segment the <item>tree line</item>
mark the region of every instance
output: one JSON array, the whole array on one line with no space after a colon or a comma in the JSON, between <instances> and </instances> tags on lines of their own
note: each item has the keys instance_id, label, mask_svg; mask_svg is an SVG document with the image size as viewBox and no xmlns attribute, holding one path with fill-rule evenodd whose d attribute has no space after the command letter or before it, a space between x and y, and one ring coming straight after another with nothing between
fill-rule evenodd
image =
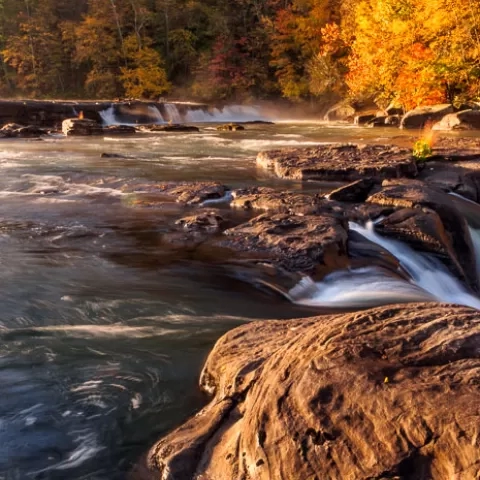
<instances>
[{"instance_id":1,"label":"tree line","mask_svg":"<svg viewBox=\"0 0 480 480\"><path fill-rule=\"evenodd\" d=\"M130 97L156 98L165 95L203 100L241 100L283 97L294 100L350 98L356 100L373 100L380 104L394 102L408 108L421 104L475 100L480 94L480 1L474 0L86 0L0 0L0 96L76 98L82 97L101 98Z\"/></svg>"}]
</instances>

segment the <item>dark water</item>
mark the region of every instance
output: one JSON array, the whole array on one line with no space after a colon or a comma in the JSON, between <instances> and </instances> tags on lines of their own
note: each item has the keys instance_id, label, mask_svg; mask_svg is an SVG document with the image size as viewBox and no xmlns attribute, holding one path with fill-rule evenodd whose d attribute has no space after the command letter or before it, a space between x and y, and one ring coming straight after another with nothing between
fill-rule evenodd
<instances>
[{"instance_id":1,"label":"dark water","mask_svg":"<svg viewBox=\"0 0 480 480\"><path fill-rule=\"evenodd\" d=\"M233 186L257 184L318 191L329 187L318 184L303 185L272 179L256 169L254 159L259 150L276 147L309 145L326 140L385 141L399 134L398 130L369 130L325 127L309 124L252 127L247 132L219 133L210 128L199 134L139 135L135 138L77 139L51 139L38 142L6 141L0 143L0 236L1 283L0 350L0 479L123 479L132 465L160 435L175 426L206 402L196 387L199 371L214 342L226 331L251 319L290 318L311 313L225 275L223 270L187 252L173 252L165 248L161 238L168 229L168 211L133 207L124 186L148 185L167 180L217 180ZM128 159L100 158L102 152L124 154Z\"/></svg>"}]
</instances>

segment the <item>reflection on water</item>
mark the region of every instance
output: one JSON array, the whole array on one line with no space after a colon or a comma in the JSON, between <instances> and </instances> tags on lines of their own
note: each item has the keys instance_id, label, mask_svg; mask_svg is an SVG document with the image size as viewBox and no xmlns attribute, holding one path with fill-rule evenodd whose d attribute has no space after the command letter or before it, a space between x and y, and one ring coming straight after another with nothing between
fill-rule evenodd
<instances>
[{"instance_id":1,"label":"reflection on water","mask_svg":"<svg viewBox=\"0 0 480 480\"><path fill-rule=\"evenodd\" d=\"M324 187L317 183L303 185L272 179L254 168L257 149L307 145L320 141L376 139L377 131L287 125L254 127L244 132L220 133L210 126L198 134L139 134L134 138L76 139L29 142L7 141L0 143L0 259L1 263L0 372L0 477L15 479L120 479L152 442L198 408L204 400L196 387L199 370L214 342L228 329L254 318L290 318L306 312L222 276L222 272L193 258L190 253L172 259L172 252L162 250L162 237L174 215L164 209L132 208L124 187L170 180L217 180L232 186L257 185L318 191ZM99 158L102 152L121 154L129 158ZM382 137L398 135L398 131L382 131Z\"/></svg>"}]
</instances>

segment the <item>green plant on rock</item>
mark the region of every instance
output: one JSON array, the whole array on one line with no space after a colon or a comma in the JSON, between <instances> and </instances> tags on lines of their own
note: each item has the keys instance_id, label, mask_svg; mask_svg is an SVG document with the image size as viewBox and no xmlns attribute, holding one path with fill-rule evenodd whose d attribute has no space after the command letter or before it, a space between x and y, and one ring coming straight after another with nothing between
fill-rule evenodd
<instances>
[{"instance_id":1,"label":"green plant on rock","mask_svg":"<svg viewBox=\"0 0 480 480\"><path fill-rule=\"evenodd\" d=\"M424 161L429 157L432 155L432 148L430 144L427 140L423 139L419 139L421 140L416 141L413 147L413 151L412 153L413 157L419 161Z\"/></svg>"}]
</instances>

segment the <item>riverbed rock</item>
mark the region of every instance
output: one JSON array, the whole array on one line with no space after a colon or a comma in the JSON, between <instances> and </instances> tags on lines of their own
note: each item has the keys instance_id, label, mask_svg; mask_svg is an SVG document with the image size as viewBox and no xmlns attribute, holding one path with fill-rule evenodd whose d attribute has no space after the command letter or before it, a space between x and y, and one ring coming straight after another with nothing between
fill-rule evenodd
<instances>
[{"instance_id":1,"label":"riverbed rock","mask_svg":"<svg viewBox=\"0 0 480 480\"><path fill-rule=\"evenodd\" d=\"M364 202L370 194L374 186L379 185L379 181L371 177L367 177L338 188L330 192L326 197L332 200L342 202L351 202L355 203Z\"/></svg>"},{"instance_id":2,"label":"riverbed rock","mask_svg":"<svg viewBox=\"0 0 480 480\"><path fill-rule=\"evenodd\" d=\"M435 237L440 240L447 252L454 252L453 257L457 259L463 270L467 284L477 292L479 288L476 267L476 258L466 220L448 195L432 186L427 185L419 181L410 182L406 180L402 180L397 184L387 183L380 192L375 193L368 198L367 202L382 205L388 205L405 209L419 209L425 212L433 211L437 214L446 232L445 236L439 229L434 228L430 229L433 223L422 220L418 224L419 218L415 217L414 223L408 227L403 235L411 240L416 238L421 240L422 236L429 237ZM424 244L426 248L431 242L427 240ZM400 229L394 234L399 235ZM424 229L428 224L428 230ZM435 234L431 233L436 230Z\"/></svg>"},{"instance_id":3,"label":"riverbed rock","mask_svg":"<svg viewBox=\"0 0 480 480\"><path fill-rule=\"evenodd\" d=\"M415 177L418 171L415 160L411 154L411 150L389 145L331 144L305 148L289 148L260 152L257 156L256 162L258 167L272 172L280 178L300 180L349 181L357 180L367 176L379 178Z\"/></svg>"},{"instance_id":4,"label":"riverbed rock","mask_svg":"<svg viewBox=\"0 0 480 480\"><path fill-rule=\"evenodd\" d=\"M197 127L192 125L174 124L170 124L166 125L145 125L138 129L151 132L198 132L201 130Z\"/></svg>"},{"instance_id":5,"label":"riverbed rock","mask_svg":"<svg viewBox=\"0 0 480 480\"><path fill-rule=\"evenodd\" d=\"M0 138L36 138L48 134L47 130L33 125L29 125L25 126L14 123L10 123L3 126L0 130Z\"/></svg>"},{"instance_id":6,"label":"riverbed rock","mask_svg":"<svg viewBox=\"0 0 480 480\"><path fill-rule=\"evenodd\" d=\"M223 249L228 249L232 251L232 256L239 256L245 258L266 259L289 271L307 273L320 278L334 269L346 267L348 263L347 250L347 231L348 227L346 219L328 215L316 215L262 214L236 227L226 230L221 238L216 241L215 245Z\"/></svg>"},{"instance_id":7,"label":"riverbed rock","mask_svg":"<svg viewBox=\"0 0 480 480\"><path fill-rule=\"evenodd\" d=\"M230 479L271 480L275 478L344 480L390 479L475 480L480 469L480 405L478 342L480 337L480 318L475 310L464 307L426 303L381 307L359 312L283 321L260 321L247 324L230 331L219 340L208 357L200 378L200 387L212 396L211 402L196 415L157 443L150 451L148 463L160 480L219 480Z\"/></svg>"},{"instance_id":8,"label":"riverbed rock","mask_svg":"<svg viewBox=\"0 0 480 480\"><path fill-rule=\"evenodd\" d=\"M438 122L433 125L432 130L443 130L447 131L456 130L475 130L480 129L480 110L470 109L447 114Z\"/></svg>"},{"instance_id":9,"label":"riverbed rock","mask_svg":"<svg viewBox=\"0 0 480 480\"><path fill-rule=\"evenodd\" d=\"M83 118L84 119L76 118L73 118L62 121L62 132L67 136L96 136L103 135L104 132L102 127L99 123L94 120Z\"/></svg>"},{"instance_id":10,"label":"riverbed rock","mask_svg":"<svg viewBox=\"0 0 480 480\"><path fill-rule=\"evenodd\" d=\"M441 104L437 105L424 107L418 107L407 112L403 117L400 124L400 128L409 129L418 129L423 127L428 124L432 124L440 120L446 115L452 113L454 110L453 106L449 104Z\"/></svg>"},{"instance_id":11,"label":"riverbed rock","mask_svg":"<svg viewBox=\"0 0 480 480\"><path fill-rule=\"evenodd\" d=\"M105 135L132 135L136 134L136 130L135 127L126 125L112 125L110 126L104 127L103 130Z\"/></svg>"},{"instance_id":12,"label":"riverbed rock","mask_svg":"<svg viewBox=\"0 0 480 480\"><path fill-rule=\"evenodd\" d=\"M175 222L178 225L182 227L184 231L196 233L201 233L214 234L220 232L222 227L225 223L225 219L220 215L218 211L206 211L187 216L180 219Z\"/></svg>"},{"instance_id":13,"label":"riverbed rock","mask_svg":"<svg viewBox=\"0 0 480 480\"><path fill-rule=\"evenodd\" d=\"M220 125L215 128L219 131L238 131L245 130L245 127L239 124L235 124L231 123L230 124Z\"/></svg>"},{"instance_id":14,"label":"riverbed rock","mask_svg":"<svg viewBox=\"0 0 480 480\"><path fill-rule=\"evenodd\" d=\"M366 114L362 115L358 115L354 117L354 124L359 126L367 124L376 118L375 114Z\"/></svg>"},{"instance_id":15,"label":"riverbed rock","mask_svg":"<svg viewBox=\"0 0 480 480\"><path fill-rule=\"evenodd\" d=\"M342 121L349 120L354 118L356 112L355 108L351 105L344 102L340 102L329 109L324 116L324 121Z\"/></svg>"}]
</instances>

